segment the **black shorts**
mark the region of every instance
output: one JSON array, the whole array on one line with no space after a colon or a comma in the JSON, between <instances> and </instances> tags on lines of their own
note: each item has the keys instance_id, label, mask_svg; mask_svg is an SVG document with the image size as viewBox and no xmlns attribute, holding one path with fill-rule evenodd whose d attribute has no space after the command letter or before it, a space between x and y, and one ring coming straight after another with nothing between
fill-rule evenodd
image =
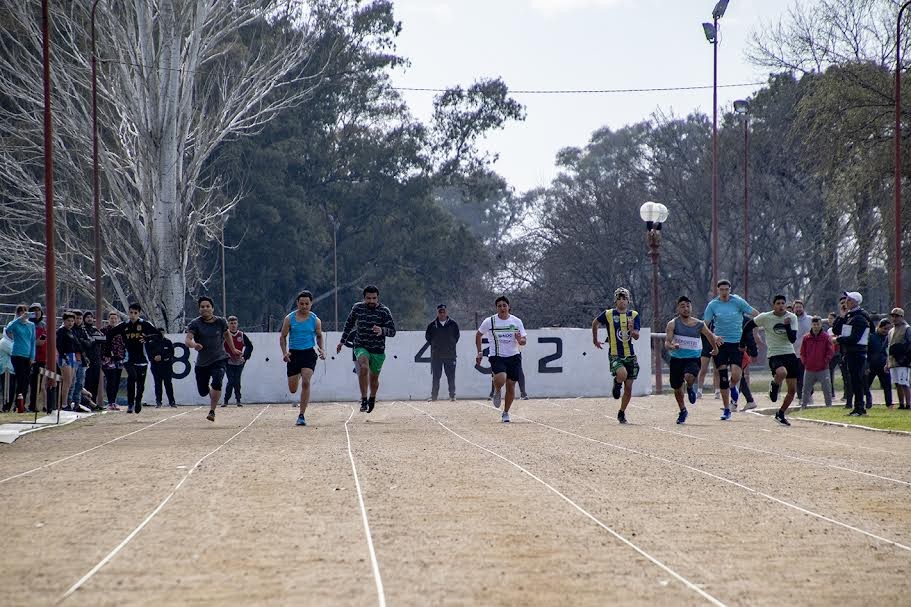
<instances>
[{"instance_id":1,"label":"black shorts","mask_svg":"<svg viewBox=\"0 0 911 607\"><path fill-rule=\"evenodd\" d=\"M712 358L712 346L709 341L704 335L700 335L701 339L702 347L701 358Z\"/></svg>"},{"instance_id":2,"label":"black shorts","mask_svg":"<svg viewBox=\"0 0 911 607\"><path fill-rule=\"evenodd\" d=\"M494 356L489 358L492 373L495 375L501 373L505 373L508 379L512 381L519 381L522 374L521 359L521 355L519 354L513 356L505 357Z\"/></svg>"},{"instance_id":3,"label":"black shorts","mask_svg":"<svg viewBox=\"0 0 911 607\"><path fill-rule=\"evenodd\" d=\"M307 368L314 371L317 361L317 354L314 349L310 348L305 350L289 350L290 358L287 364L287 376L290 377L300 374L303 368Z\"/></svg>"},{"instance_id":4,"label":"black shorts","mask_svg":"<svg viewBox=\"0 0 911 607\"><path fill-rule=\"evenodd\" d=\"M679 358L671 357L669 365L670 373L670 384L672 389L676 390L684 384L684 376L687 374L697 376L701 368L701 362L700 358Z\"/></svg>"},{"instance_id":5,"label":"black shorts","mask_svg":"<svg viewBox=\"0 0 911 607\"><path fill-rule=\"evenodd\" d=\"M222 383L226 372L227 358L205 366L196 365L194 369L198 392L200 396L205 396L209 395L210 383L213 390L222 391Z\"/></svg>"},{"instance_id":6,"label":"black shorts","mask_svg":"<svg viewBox=\"0 0 911 607\"><path fill-rule=\"evenodd\" d=\"M718 347L719 353L714 357L715 367L735 365L739 367L742 365L743 355L739 348L739 343L724 343Z\"/></svg>"},{"instance_id":7,"label":"black shorts","mask_svg":"<svg viewBox=\"0 0 911 607\"><path fill-rule=\"evenodd\" d=\"M798 378L799 372L799 360L795 354L787 354L769 357L768 361L770 370L774 373L778 367L785 367L787 371L787 379L794 379Z\"/></svg>"}]
</instances>

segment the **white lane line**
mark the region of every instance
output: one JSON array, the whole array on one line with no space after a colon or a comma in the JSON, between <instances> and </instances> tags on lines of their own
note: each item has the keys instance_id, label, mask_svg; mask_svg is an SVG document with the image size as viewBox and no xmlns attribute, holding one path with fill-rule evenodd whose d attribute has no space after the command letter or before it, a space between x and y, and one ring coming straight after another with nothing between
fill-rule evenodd
<instances>
[{"instance_id":1,"label":"white lane line","mask_svg":"<svg viewBox=\"0 0 911 607\"><path fill-rule=\"evenodd\" d=\"M579 512L620 541L685 585L689 589L697 593L713 605L723 607L724 603L706 592L697 585L691 582L656 558L652 556L604 523L557 489L516 462L463 436L452 429L429 413L409 404L405 403L414 410L427 416L447 431L465 442L482 450L506 462L543 485L573 507Z\"/></svg>"},{"instance_id":2,"label":"white lane line","mask_svg":"<svg viewBox=\"0 0 911 607\"><path fill-rule=\"evenodd\" d=\"M651 454L631 448L613 444L593 438L578 434L537 421L517 415L516 418L574 437L665 463L681 467L742 489L748 492L814 517L907 551L911 552L911 547L864 530L815 512L773 496L738 482L686 464ZM488 406L478 403L484 407Z\"/></svg>"},{"instance_id":3,"label":"white lane line","mask_svg":"<svg viewBox=\"0 0 911 607\"><path fill-rule=\"evenodd\" d=\"M651 426L650 428L659 432L676 435L700 441L709 442L716 444L725 445L736 448L793 460L833 469L870 477L906 486L911 487L911 482L866 472L834 464L827 463L801 457L738 444L714 439L709 439L688 434L682 432L663 429L659 427Z\"/></svg>"},{"instance_id":4,"label":"white lane line","mask_svg":"<svg viewBox=\"0 0 911 607\"><path fill-rule=\"evenodd\" d=\"M35 472L69 460L85 454L133 435L164 422L187 414L199 408L197 407L182 413L168 417L136 430L85 450L32 469L0 480L0 484Z\"/></svg>"},{"instance_id":5,"label":"white lane line","mask_svg":"<svg viewBox=\"0 0 911 607\"><path fill-rule=\"evenodd\" d=\"M66 600L118 554L152 519L156 514L160 512L197 468L209 457L217 452L246 430L269 409L271 405L266 405L248 424L216 448L205 455L194 464L177 484L168 496L116 547L101 560L93 568L74 584L58 599L57 604Z\"/></svg>"},{"instance_id":6,"label":"white lane line","mask_svg":"<svg viewBox=\"0 0 911 607\"><path fill-rule=\"evenodd\" d=\"M360 507L364 529L366 536L378 597L378 603L380 607L385 607L386 603L385 598L384 589L381 577L377 558L373 542L362 491L352 450L351 440L348 425L355 411L351 406L351 412L344 424L346 435L349 458L351 464Z\"/></svg>"}]
</instances>

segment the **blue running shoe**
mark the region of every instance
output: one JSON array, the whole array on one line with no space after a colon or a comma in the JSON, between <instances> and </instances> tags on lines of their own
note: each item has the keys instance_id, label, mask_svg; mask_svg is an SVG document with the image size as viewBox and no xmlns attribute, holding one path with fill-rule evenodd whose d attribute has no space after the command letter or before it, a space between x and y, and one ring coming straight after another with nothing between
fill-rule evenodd
<instances>
[{"instance_id":1,"label":"blue running shoe","mask_svg":"<svg viewBox=\"0 0 911 607\"><path fill-rule=\"evenodd\" d=\"M736 387L731 385L730 390L730 396L731 402L735 405L736 405L739 398L739 393Z\"/></svg>"},{"instance_id":2,"label":"blue running shoe","mask_svg":"<svg viewBox=\"0 0 911 607\"><path fill-rule=\"evenodd\" d=\"M296 425L299 426L306 426L305 416L303 414L299 414L296 421Z\"/></svg>"},{"instance_id":3,"label":"blue running shoe","mask_svg":"<svg viewBox=\"0 0 911 607\"><path fill-rule=\"evenodd\" d=\"M688 397L690 404L695 404L697 399L697 391L695 385L687 385L687 391ZM682 422L677 422L680 423Z\"/></svg>"},{"instance_id":4,"label":"blue running shoe","mask_svg":"<svg viewBox=\"0 0 911 607\"><path fill-rule=\"evenodd\" d=\"M686 420L688 415L688 411L684 408L685 409L680 410L676 422L679 425L684 424Z\"/></svg>"},{"instance_id":5,"label":"blue running shoe","mask_svg":"<svg viewBox=\"0 0 911 607\"><path fill-rule=\"evenodd\" d=\"M721 417L720 420L725 421L727 421L731 419L731 410L729 409L724 409Z\"/></svg>"}]
</instances>

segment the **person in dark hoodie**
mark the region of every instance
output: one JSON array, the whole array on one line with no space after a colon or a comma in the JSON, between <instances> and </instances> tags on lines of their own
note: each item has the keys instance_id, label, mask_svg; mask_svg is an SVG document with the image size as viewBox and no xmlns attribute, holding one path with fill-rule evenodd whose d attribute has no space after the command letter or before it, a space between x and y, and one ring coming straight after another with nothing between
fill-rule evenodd
<instances>
[{"instance_id":1,"label":"person in dark hoodie","mask_svg":"<svg viewBox=\"0 0 911 607\"><path fill-rule=\"evenodd\" d=\"M836 329L833 341L840 346L849 375L851 392L848 399L853 405L850 416L861 416L866 415L865 402L866 382L864 377L867 360L868 345L872 324L869 314L861 306L863 299L859 292L853 291L849 292L845 291L844 295L847 312L842 323L836 323Z\"/></svg>"},{"instance_id":2,"label":"person in dark hoodie","mask_svg":"<svg viewBox=\"0 0 911 607\"><path fill-rule=\"evenodd\" d=\"M449 317L447 308L445 304L438 304L437 309L437 316L428 326L425 332L425 339L431 348L431 373L432 377L431 396L430 400L434 401L438 398L441 376L445 370L450 401L456 401L455 395L456 347L460 337L460 330L458 324Z\"/></svg>"},{"instance_id":3,"label":"person in dark hoodie","mask_svg":"<svg viewBox=\"0 0 911 607\"><path fill-rule=\"evenodd\" d=\"M85 352L88 364L85 374L85 387L91 394L93 403L99 403L99 399L101 375L101 363L102 345L106 340L106 336L96 327L94 313L90 311L86 311L83 316L83 328L88 338L91 342ZM100 409L104 407L99 406L95 408Z\"/></svg>"},{"instance_id":4,"label":"person in dark hoodie","mask_svg":"<svg viewBox=\"0 0 911 607\"><path fill-rule=\"evenodd\" d=\"M866 409L872 408L873 402L871 390L874 380L878 378L884 394L884 400L887 407L891 409L893 405L892 392L892 386L889 372L887 368L889 331L892 326L888 319L882 318L877 324L876 330L871 333L868 346L868 368L866 396Z\"/></svg>"},{"instance_id":5,"label":"person in dark hoodie","mask_svg":"<svg viewBox=\"0 0 911 607\"><path fill-rule=\"evenodd\" d=\"M170 407L177 407L174 395L172 376L172 368L174 353L174 344L166 337L163 328L158 330L157 334L147 335L146 340L146 352L151 363L151 370L153 378L156 403L156 408L161 408L163 401L163 388L166 393Z\"/></svg>"}]
</instances>

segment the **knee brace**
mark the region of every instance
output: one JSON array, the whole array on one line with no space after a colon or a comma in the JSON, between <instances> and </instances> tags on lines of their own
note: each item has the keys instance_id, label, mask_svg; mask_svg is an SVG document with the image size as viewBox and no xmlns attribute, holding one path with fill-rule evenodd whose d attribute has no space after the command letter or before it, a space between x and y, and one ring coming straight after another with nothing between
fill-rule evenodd
<instances>
[{"instance_id":1,"label":"knee brace","mask_svg":"<svg viewBox=\"0 0 911 607\"><path fill-rule=\"evenodd\" d=\"M721 390L730 389L729 371L727 368L718 370L719 382L719 387Z\"/></svg>"}]
</instances>

